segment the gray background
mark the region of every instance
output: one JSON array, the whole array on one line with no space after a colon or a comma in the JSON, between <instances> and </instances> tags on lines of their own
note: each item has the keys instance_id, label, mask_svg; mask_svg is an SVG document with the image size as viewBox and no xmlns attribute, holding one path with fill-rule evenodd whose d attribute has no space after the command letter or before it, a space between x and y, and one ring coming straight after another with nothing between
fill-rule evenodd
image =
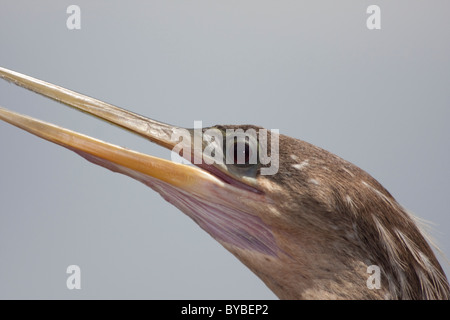
<instances>
[{"instance_id":1,"label":"gray background","mask_svg":"<svg viewBox=\"0 0 450 320\"><path fill-rule=\"evenodd\" d=\"M450 5L448 1L83 1L2 1L0 5L0 65L86 94L165 122L192 128L194 120L202 120L204 125L250 123L278 129L282 133L308 141L331 151L363 168L375 177L406 207L417 215L434 223L433 233L446 255L450 255L449 227L450 191L450 89ZM142 298L269 299L276 298L257 277L188 218L145 186L126 177L95 166L67 150L37 138L5 123L0 123L0 298ZM111 142L154 155L169 158L169 152L133 135L0 80L0 105ZM382 9L382 31L369 31L366 27L366 7L377 3ZM82 272L82 289L70 291L66 288L66 266L78 264ZM71 31L66 28L66 9L71 3L81 6L81 30ZM441 258L448 275L448 264Z\"/></svg>"}]
</instances>

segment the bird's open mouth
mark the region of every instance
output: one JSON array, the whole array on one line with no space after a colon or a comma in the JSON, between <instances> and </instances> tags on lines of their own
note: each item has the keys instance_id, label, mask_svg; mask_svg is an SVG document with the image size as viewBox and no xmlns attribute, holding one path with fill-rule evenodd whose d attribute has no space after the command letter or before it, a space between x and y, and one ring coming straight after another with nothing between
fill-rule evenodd
<instances>
[{"instance_id":1,"label":"bird's open mouth","mask_svg":"<svg viewBox=\"0 0 450 320\"><path fill-rule=\"evenodd\" d=\"M273 255L276 251L275 240L270 230L260 217L253 215L247 207L250 203L258 203L269 201L257 187L243 180L235 179L222 172L216 167L202 163L195 167L162 159L108 143L61 127L4 109L0 107L0 119L42 138L74 151L91 162L116 172L120 172L146 184L158 192L166 199L191 217L204 229L223 244L230 244L245 249L251 249ZM168 149L173 149L179 142L177 132L186 129L159 122L78 93L4 68L0 68L0 77L15 84L128 130Z\"/></svg>"},{"instance_id":2,"label":"bird's open mouth","mask_svg":"<svg viewBox=\"0 0 450 320\"><path fill-rule=\"evenodd\" d=\"M258 193L258 189L238 181L229 178L212 167L205 164L199 164L202 169L162 159L124 148L48 123L1 108L0 115L1 119L40 137L82 154L91 156L133 170L162 181L174 186L195 194L206 185L214 185L222 188L226 185L241 188ZM112 105L52 84L0 67L0 77L15 84L89 114L120 127L126 129L166 148L171 149L179 142L174 132L186 129L173 126L150 119ZM212 170L216 174L209 174Z\"/></svg>"}]
</instances>

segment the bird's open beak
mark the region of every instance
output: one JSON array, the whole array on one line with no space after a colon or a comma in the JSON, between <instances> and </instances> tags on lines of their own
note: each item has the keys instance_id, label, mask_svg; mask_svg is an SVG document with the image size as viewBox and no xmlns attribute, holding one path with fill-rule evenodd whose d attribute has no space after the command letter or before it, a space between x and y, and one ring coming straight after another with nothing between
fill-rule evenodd
<instances>
[{"instance_id":1,"label":"bird's open beak","mask_svg":"<svg viewBox=\"0 0 450 320\"><path fill-rule=\"evenodd\" d=\"M270 228L264 220L256 214L262 207L266 207L272 202L259 189L235 178L227 176L213 165L199 164L195 163L198 167L178 163L154 157L111 144L26 116L0 108L0 119L14 125L42 138L70 149L93 163L129 176L149 186L190 217L217 240L233 252L243 249L255 251L270 255L277 255L278 249L275 238ZM169 149L182 146L183 157L196 155L203 150L195 150L195 140L200 131L171 126L133 113L106 103L69 90L4 68L0 68L0 77L13 83L133 132ZM194 147L185 152L183 148L186 144L192 147L192 139Z\"/></svg>"},{"instance_id":2,"label":"bird's open beak","mask_svg":"<svg viewBox=\"0 0 450 320\"><path fill-rule=\"evenodd\" d=\"M94 163L99 164L112 170L127 174L142 181L147 177L151 177L191 194L205 198L210 191L218 188L223 189L231 189L226 192L232 192L234 188L205 170L195 167L173 162L137 152L92 138L33 118L0 108L0 119L27 131L37 136L65 147L76 152ZM169 149L173 148L179 141L178 131L185 129L168 125L136 114L109 104L69 90L4 68L0 68L0 77L15 84L92 115L133 132Z\"/></svg>"}]
</instances>

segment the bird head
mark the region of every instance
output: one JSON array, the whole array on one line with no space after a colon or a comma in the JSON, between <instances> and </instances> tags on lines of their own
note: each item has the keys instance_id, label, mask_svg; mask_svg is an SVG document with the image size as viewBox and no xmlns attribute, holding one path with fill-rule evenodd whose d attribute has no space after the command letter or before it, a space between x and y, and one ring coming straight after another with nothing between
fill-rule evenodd
<instances>
[{"instance_id":1,"label":"bird head","mask_svg":"<svg viewBox=\"0 0 450 320\"><path fill-rule=\"evenodd\" d=\"M92 98L16 72L0 68L0 77L62 103L133 132L177 153L194 164L193 166L158 158L114 145L1 108L0 115L1 119L38 136L67 148L96 164L131 177L154 189L165 199L187 215L263 280L278 297L289 299L380 299L426 299L449 298L449 285L440 265L413 217L373 178L361 169L333 154L306 142L252 125L218 125L206 128L186 129L156 121ZM373 289L368 283L370 266L377 266L381 285Z\"/></svg>"}]
</instances>

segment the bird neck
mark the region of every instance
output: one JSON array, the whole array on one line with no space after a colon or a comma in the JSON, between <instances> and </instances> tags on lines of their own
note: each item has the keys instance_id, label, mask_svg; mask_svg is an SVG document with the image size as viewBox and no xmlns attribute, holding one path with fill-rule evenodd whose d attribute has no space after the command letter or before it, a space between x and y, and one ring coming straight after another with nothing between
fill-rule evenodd
<instances>
[{"instance_id":1,"label":"bird neck","mask_svg":"<svg viewBox=\"0 0 450 320\"><path fill-rule=\"evenodd\" d=\"M309 245L296 249L291 247L275 256L267 255L255 252L250 252L237 248L229 249L248 267L281 299L390 299L388 285L377 286L377 278L368 264L352 255L347 256L334 248L330 247L326 251L320 243L312 241Z\"/></svg>"},{"instance_id":2,"label":"bird neck","mask_svg":"<svg viewBox=\"0 0 450 320\"><path fill-rule=\"evenodd\" d=\"M315 236L312 232L286 230L274 232L278 249L277 253L273 255L243 249L225 245L229 250L257 275L281 299L450 299L450 290L448 282L445 276L430 248L423 243L423 237L410 237L403 249L405 253L393 255L388 249L381 247L373 247L373 242L365 243L361 238L357 241L330 236L323 234Z\"/></svg>"}]
</instances>

